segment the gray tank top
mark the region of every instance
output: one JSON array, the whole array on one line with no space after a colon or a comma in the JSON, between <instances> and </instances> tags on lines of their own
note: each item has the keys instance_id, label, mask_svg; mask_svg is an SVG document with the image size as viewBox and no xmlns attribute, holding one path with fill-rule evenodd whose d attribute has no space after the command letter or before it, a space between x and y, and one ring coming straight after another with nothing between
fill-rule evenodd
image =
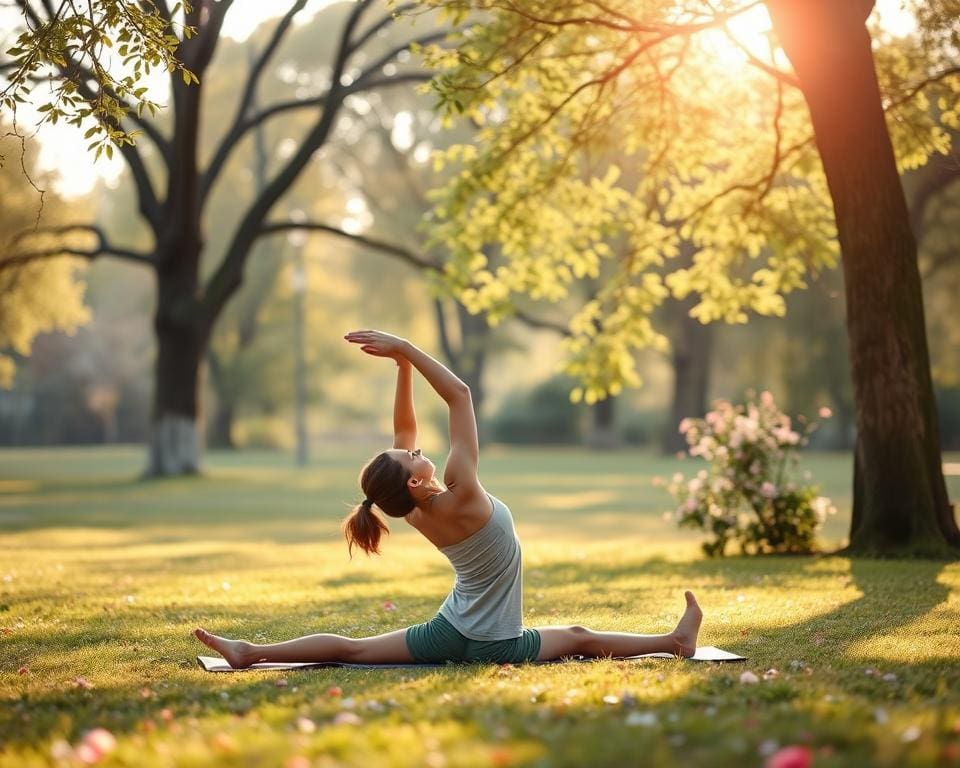
<instances>
[{"instance_id":1,"label":"gray tank top","mask_svg":"<svg viewBox=\"0 0 960 768\"><path fill-rule=\"evenodd\" d=\"M449 559L456 573L456 580L453 588L438 611L455 629L468 638L483 641L491 641L515 638L522 635L522 579L521 550L510 511L504 503L488 494L494 513L484 526L461 542L438 549Z\"/></svg>"}]
</instances>

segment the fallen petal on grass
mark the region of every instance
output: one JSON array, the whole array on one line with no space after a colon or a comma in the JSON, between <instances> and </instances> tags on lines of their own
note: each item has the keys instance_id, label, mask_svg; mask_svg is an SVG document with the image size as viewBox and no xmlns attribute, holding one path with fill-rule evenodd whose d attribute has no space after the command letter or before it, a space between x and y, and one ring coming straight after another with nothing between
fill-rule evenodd
<instances>
[{"instance_id":1,"label":"fallen petal on grass","mask_svg":"<svg viewBox=\"0 0 960 768\"><path fill-rule=\"evenodd\" d=\"M812 755L809 748L800 746L789 746L781 749L770 756L764 763L764 768L808 768L812 763Z\"/></svg>"},{"instance_id":2,"label":"fallen petal on grass","mask_svg":"<svg viewBox=\"0 0 960 768\"><path fill-rule=\"evenodd\" d=\"M51 744L50 751L51 758L56 761L65 761L74 758L74 749L65 739L57 739Z\"/></svg>"},{"instance_id":3,"label":"fallen petal on grass","mask_svg":"<svg viewBox=\"0 0 960 768\"><path fill-rule=\"evenodd\" d=\"M921 729L917 726L913 725L905 729L901 735L901 741L905 743L911 743L917 741L921 735Z\"/></svg>"},{"instance_id":4,"label":"fallen petal on grass","mask_svg":"<svg viewBox=\"0 0 960 768\"><path fill-rule=\"evenodd\" d=\"M101 759L115 749L117 744L116 739L112 733L104 728L100 727L90 731L85 735L82 746L86 746L91 750L98 755L97 760Z\"/></svg>"},{"instance_id":5,"label":"fallen petal on grass","mask_svg":"<svg viewBox=\"0 0 960 768\"><path fill-rule=\"evenodd\" d=\"M350 711L342 711L335 716L333 720L334 724L341 725L349 725L353 726L362 724L362 719L356 714Z\"/></svg>"},{"instance_id":6,"label":"fallen petal on grass","mask_svg":"<svg viewBox=\"0 0 960 768\"><path fill-rule=\"evenodd\" d=\"M309 734L316 732L316 723L310 718L301 716L296 721L296 728L300 733Z\"/></svg>"}]
</instances>

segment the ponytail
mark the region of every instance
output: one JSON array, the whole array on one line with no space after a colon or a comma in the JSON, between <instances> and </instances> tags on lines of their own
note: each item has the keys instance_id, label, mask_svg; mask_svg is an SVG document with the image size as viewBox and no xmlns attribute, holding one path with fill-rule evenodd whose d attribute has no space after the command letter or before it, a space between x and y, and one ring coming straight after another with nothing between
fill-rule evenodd
<instances>
[{"instance_id":1,"label":"ponytail","mask_svg":"<svg viewBox=\"0 0 960 768\"><path fill-rule=\"evenodd\" d=\"M359 480L366 497L362 503L355 507L343 523L343 529L351 557L353 546L357 546L368 554L379 554L379 545L382 535L390 532L383 518L372 510L375 498L378 509L390 517L403 518L415 508L416 504L406 484L411 475L400 463L384 452L375 457L363 468Z\"/></svg>"},{"instance_id":2,"label":"ponytail","mask_svg":"<svg viewBox=\"0 0 960 768\"><path fill-rule=\"evenodd\" d=\"M379 544L382 534L389 533L388 527L379 515L373 512L371 501L367 499L355 508L342 524L351 559L353 546L356 545L367 554L379 554Z\"/></svg>"}]
</instances>

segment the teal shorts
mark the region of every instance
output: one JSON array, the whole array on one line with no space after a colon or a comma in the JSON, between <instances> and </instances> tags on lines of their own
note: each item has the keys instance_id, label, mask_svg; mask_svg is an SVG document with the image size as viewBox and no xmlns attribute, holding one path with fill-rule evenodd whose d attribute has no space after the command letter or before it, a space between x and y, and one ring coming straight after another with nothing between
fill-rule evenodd
<instances>
[{"instance_id":1,"label":"teal shorts","mask_svg":"<svg viewBox=\"0 0 960 768\"><path fill-rule=\"evenodd\" d=\"M534 629L524 629L521 637L492 641L484 641L467 638L454 628L446 618L439 614L428 622L412 626L406 630L405 641L411 656L419 663L472 662L505 663L519 663L536 660L540 650L541 640L539 632Z\"/></svg>"}]
</instances>

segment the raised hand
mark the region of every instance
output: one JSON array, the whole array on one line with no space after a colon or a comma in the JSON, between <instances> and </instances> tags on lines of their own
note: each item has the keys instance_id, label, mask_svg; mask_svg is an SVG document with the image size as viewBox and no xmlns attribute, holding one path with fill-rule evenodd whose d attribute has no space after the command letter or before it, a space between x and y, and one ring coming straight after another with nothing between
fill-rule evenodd
<instances>
[{"instance_id":1,"label":"raised hand","mask_svg":"<svg viewBox=\"0 0 960 768\"><path fill-rule=\"evenodd\" d=\"M350 343L359 344L362 351L373 356L391 358L397 360L403 357L404 339L385 332L374 330L361 330L349 332L343 338Z\"/></svg>"}]
</instances>

